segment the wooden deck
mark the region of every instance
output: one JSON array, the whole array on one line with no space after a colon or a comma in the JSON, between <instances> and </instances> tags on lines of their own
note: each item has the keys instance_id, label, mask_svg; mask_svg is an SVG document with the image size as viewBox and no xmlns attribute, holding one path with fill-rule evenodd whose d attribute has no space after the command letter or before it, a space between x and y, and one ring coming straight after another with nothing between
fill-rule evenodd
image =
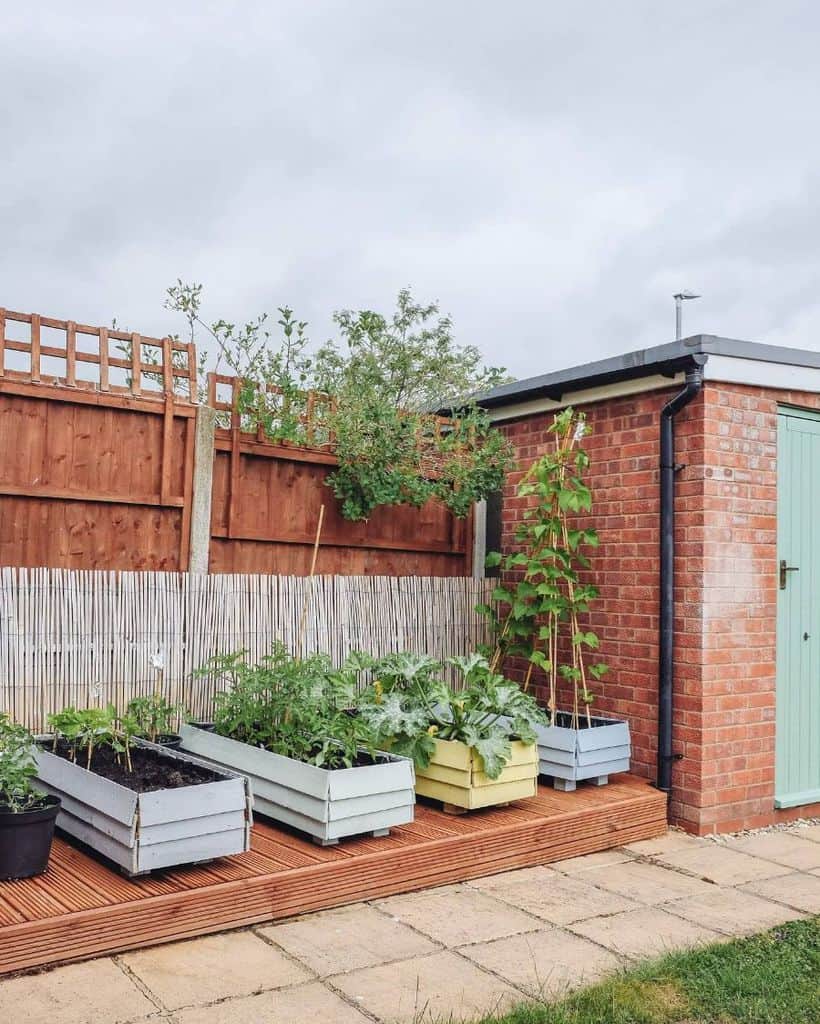
<instances>
[{"instance_id":1,"label":"wooden deck","mask_svg":"<svg viewBox=\"0 0 820 1024\"><path fill-rule=\"evenodd\" d=\"M164 872L132 882L61 838L56 838L48 872L39 878L0 883L0 974L175 940L517 868L550 862L658 835L666 828L666 797L643 781L623 774L603 788L583 786L569 795L541 787L536 798L455 818L423 804L417 806L416 820L384 838L357 838L323 850L293 833L262 822L254 826L252 852L201 866Z\"/></svg>"}]
</instances>

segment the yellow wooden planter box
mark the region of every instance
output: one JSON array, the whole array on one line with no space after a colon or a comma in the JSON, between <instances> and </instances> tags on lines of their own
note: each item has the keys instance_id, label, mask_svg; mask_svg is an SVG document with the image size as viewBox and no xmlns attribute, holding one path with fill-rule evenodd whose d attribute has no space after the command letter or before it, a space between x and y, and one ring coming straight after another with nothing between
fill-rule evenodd
<instances>
[{"instance_id":1,"label":"yellow wooden planter box","mask_svg":"<svg viewBox=\"0 0 820 1024\"><path fill-rule=\"evenodd\" d=\"M483 761L470 747L459 741L437 740L435 751L427 768L416 767L416 794L469 810L531 797L537 792L538 752L536 745L526 745L520 741L512 741L512 756L497 779L490 779L483 770Z\"/></svg>"}]
</instances>

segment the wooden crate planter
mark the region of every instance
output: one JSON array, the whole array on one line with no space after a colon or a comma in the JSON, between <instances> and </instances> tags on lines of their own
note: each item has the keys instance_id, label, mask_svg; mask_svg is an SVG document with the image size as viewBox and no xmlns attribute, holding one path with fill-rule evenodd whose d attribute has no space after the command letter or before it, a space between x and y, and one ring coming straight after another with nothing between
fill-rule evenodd
<instances>
[{"instance_id":1,"label":"wooden crate planter","mask_svg":"<svg viewBox=\"0 0 820 1024\"><path fill-rule=\"evenodd\" d=\"M324 769L222 736L202 728L186 725L181 728L183 750L190 751L208 763L227 767L246 776L250 781L255 812L306 832L320 845L333 845L345 837L366 833L376 836L387 835L391 827L412 822L414 814L414 768L411 760L385 753L378 764L331 770Z\"/></svg>"},{"instance_id":2,"label":"wooden crate planter","mask_svg":"<svg viewBox=\"0 0 820 1024\"><path fill-rule=\"evenodd\" d=\"M512 741L512 756L497 779L491 779L484 773L482 758L463 742L448 740L438 740L428 768L416 768L416 794L439 800L446 805L471 810L535 796L537 789L538 760L536 746Z\"/></svg>"},{"instance_id":3,"label":"wooden crate planter","mask_svg":"<svg viewBox=\"0 0 820 1024\"><path fill-rule=\"evenodd\" d=\"M250 848L251 808L250 786L245 778L233 772L216 769L195 758L137 739L136 744L155 750L168 759L197 763L221 776L218 780L171 789L138 793L37 746L38 787L61 798L61 808L56 825L118 865L126 874L133 876L156 870L244 852ZM51 737L38 737L39 743L50 743Z\"/></svg>"},{"instance_id":4,"label":"wooden crate planter","mask_svg":"<svg viewBox=\"0 0 820 1024\"><path fill-rule=\"evenodd\" d=\"M592 727L572 728L570 714L558 712L558 724L551 726L537 726L538 742L539 774L553 776L555 789L573 791L578 781L587 780L599 786L607 783L609 775L629 770L631 750L629 726L627 722L593 716Z\"/></svg>"}]
</instances>

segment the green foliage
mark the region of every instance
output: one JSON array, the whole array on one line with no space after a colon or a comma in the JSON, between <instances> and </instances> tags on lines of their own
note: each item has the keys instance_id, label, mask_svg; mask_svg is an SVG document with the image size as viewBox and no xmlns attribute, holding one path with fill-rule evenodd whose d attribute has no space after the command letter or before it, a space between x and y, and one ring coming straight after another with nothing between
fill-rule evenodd
<instances>
[{"instance_id":1,"label":"green foliage","mask_svg":"<svg viewBox=\"0 0 820 1024\"><path fill-rule=\"evenodd\" d=\"M177 718L185 717L185 708L180 704L173 704L158 692L148 696L138 697L131 700L128 705L126 714L129 719L133 720L138 735L148 738L152 742L156 742L158 737L174 733Z\"/></svg>"},{"instance_id":2,"label":"green foliage","mask_svg":"<svg viewBox=\"0 0 820 1024\"><path fill-rule=\"evenodd\" d=\"M127 768L131 772L131 751L134 737L141 734L136 718L128 713L120 716L113 704L103 708L92 708L79 710L72 706L47 716L47 723L53 734L53 747L55 751L60 740L67 744L70 760L77 764L78 756L82 755L86 769L91 770L94 750L104 746L110 747L116 754L118 761L123 754Z\"/></svg>"},{"instance_id":3,"label":"green foliage","mask_svg":"<svg viewBox=\"0 0 820 1024\"><path fill-rule=\"evenodd\" d=\"M496 669L509 654L529 659L527 685L535 668L545 673L549 681L549 712L556 712L557 681L560 677L573 684L573 714L576 726L580 705L585 706L588 719L594 696L588 685L589 677L598 680L608 671L605 662L587 664L586 653L599 647L597 634L581 628L579 616L587 612L598 591L593 585L581 579L581 572L591 567L587 551L598 546L598 536L594 529L572 527L576 515L591 512L593 497L582 476L589 465L589 456L578 444L588 430L584 415L568 408L557 414L550 428L554 442L550 450L536 460L520 482L517 494L528 502L516 534L517 550L505 556L492 552L487 559L488 566L503 568L505 582L494 588L491 598L497 604L478 607L489 618L497 641L491 665ZM570 653L570 662L562 663L562 634Z\"/></svg>"},{"instance_id":4,"label":"green foliage","mask_svg":"<svg viewBox=\"0 0 820 1024\"><path fill-rule=\"evenodd\" d=\"M546 720L538 705L517 686L492 670L484 657L478 654L448 660L460 675L461 689L455 690L441 678L442 664L429 656L402 653L387 656L373 666L374 682L359 697L357 704L360 717L372 727L379 741L390 746L391 751L411 757L419 766L426 767L435 748L435 739L456 740L465 743L482 757L486 774L497 779L511 755L511 739L518 738L529 745L536 740L534 726Z\"/></svg>"},{"instance_id":5,"label":"green foliage","mask_svg":"<svg viewBox=\"0 0 820 1024\"><path fill-rule=\"evenodd\" d=\"M217 733L307 763L330 769L352 767L362 749L373 755L375 750L373 733L362 718L348 712L354 701L358 673L371 663L365 655L352 654L340 669L334 669L327 655L316 654L303 658L294 658L281 643L255 666L247 663L243 652L213 658L195 674L216 678L228 686L215 696L215 729Z\"/></svg>"},{"instance_id":6,"label":"green foliage","mask_svg":"<svg viewBox=\"0 0 820 1024\"><path fill-rule=\"evenodd\" d=\"M341 349L330 343L318 351L316 363L317 387L335 397L336 405L330 420L340 467L327 479L347 519L366 520L377 506L397 504L422 505L433 497L443 502L456 516L466 517L473 503L500 488L511 458L510 446L469 397L507 379L502 369L483 367L479 351L473 346L459 346L453 341L451 320L440 315L437 304L419 305L406 288L399 292L396 311L390 319L371 311L341 311L334 318L345 345ZM433 413L448 406L461 409L451 423L442 423Z\"/></svg>"},{"instance_id":7,"label":"green foliage","mask_svg":"<svg viewBox=\"0 0 820 1024\"><path fill-rule=\"evenodd\" d=\"M0 713L0 810L8 810L17 813L41 806L44 796L32 787L31 780L36 776L37 770L34 755L34 739L30 731L23 726L13 722L7 714Z\"/></svg>"},{"instance_id":8,"label":"green foliage","mask_svg":"<svg viewBox=\"0 0 820 1024\"><path fill-rule=\"evenodd\" d=\"M178 282L167 289L165 307L185 315L190 342L196 341L197 329L204 331L218 354L212 372L232 374L246 382L240 393L239 409L244 429L255 430L261 424L267 437L277 442L308 443L305 422L307 410L307 389L311 386L312 360L307 353L309 342L306 332L307 323L296 319L291 309L285 306L278 309L279 337L274 337L269 315L265 313L240 325L221 319L208 324L201 316L202 285ZM205 362L201 361L199 374L202 379L205 375ZM199 359L206 360L207 353L203 345ZM206 394L204 378L200 383L200 392Z\"/></svg>"},{"instance_id":9,"label":"green foliage","mask_svg":"<svg viewBox=\"0 0 820 1024\"><path fill-rule=\"evenodd\" d=\"M208 324L200 317L202 285L179 282L167 291L166 306L185 315L192 342L198 330L205 331L218 354L216 367L244 379L239 405L243 429L261 429L270 440L306 445L331 444L340 464L327 480L348 520L366 520L378 506L400 504L420 506L432 498L440 499L456 516L465 517L474 503L499 488L511 459L511 447L469 397L508 379L502 369L484 367L477 348L455 344L450 319L440 315L437 304L418 305L406 288L399 293L396 312L389 318L370 310L337 312L334 317L342 343L327 342L311 358L305 322L297 320L287 306L279 309L280 338L272 337L266 314L240 326L221 320ZM451 422L443 422L435 413L446 406L461 409ZM309 392L326 396L327 402L313 404L314 415L308 416Z\"/></svg>"},{"instance_id":10,"label":"green foliage","mask_svg":"<svg viewBox=\"0 0 820 1024\"><path fill-rule=\"evenodd\" d=\"M791 922L763 934L668 955L618 973L594 985L552 1003L541 1001L513 1009L508 1014L483 1018L481 1024L685 1024L816 1024L820 1019L820 917L808 920Z\"/></svg>"}]
</instances>

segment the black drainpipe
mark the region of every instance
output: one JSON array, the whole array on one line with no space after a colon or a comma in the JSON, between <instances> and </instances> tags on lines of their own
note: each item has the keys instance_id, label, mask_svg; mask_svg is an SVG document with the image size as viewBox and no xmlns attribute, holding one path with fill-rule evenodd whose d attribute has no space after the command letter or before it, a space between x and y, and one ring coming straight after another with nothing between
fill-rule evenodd
<instances>
[{"instance_id":1,"label":"black drainpipe","mask_svg":"<svg viewBox=\"0 0 820 1024\"><path fill-rule=\"evenodd\" d=\"M685 387L662 408L660 424L660 613L658 727L657 788L670 795L672 776L672 762L683 755L674 755L672 750L674 610L674 484L676 472L684 467L675 464L674 417L700 393L703 381L703 365L708 357L694 352L692 358L694 365L686 371Z\"/></svg>"}]
</instances>

